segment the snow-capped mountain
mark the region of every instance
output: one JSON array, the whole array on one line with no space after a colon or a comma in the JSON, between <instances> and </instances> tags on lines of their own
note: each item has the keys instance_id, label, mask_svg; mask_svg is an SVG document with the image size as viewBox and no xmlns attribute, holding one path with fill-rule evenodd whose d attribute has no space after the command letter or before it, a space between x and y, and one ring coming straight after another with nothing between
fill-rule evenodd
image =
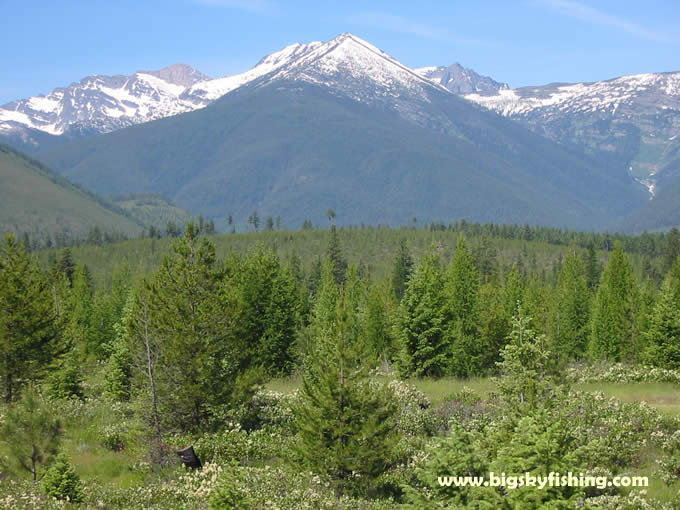
<instances>
[{"instance_id":1,"label":"snow-capped mountain","mask_svg":"<svg viewBox=\"0 0 680 510\"><path fill-rule=\"evenodd\" d=\"M96 75L87 77L67 87L56 89L44 96L37 96L5 104L0 109L0 133L22 128L30 128L54 135L86 133L102 133L195 109L196 103L179 97L187 87L199 81L205 81L208 77L187 65L178 64L156 71L140 71L130 76L106 76Z\"/></svg>"},{"instance_id":2,"label":"snow-capped mountain","mask_svg":"<svg viewBox=\"0 0 680 510\"><path fill-rule=\"evenodd\" d=\"M220 97L246 84L262 78L262 84L277 80L299 80L314 83L324 83L336 91L357 101L380 100L389 108L394 108L413 118L422 117L422 102L428 102L426 90L448 91L445 87L425 78L369 43L351 34L345 33L327 42L296 43L265 57L247 72L218 79L211 79L187 65L178 64L156 71L139 71L130 76L89 76L67 87L56 89L44 96L37 96L9 103L0 108L0 134L31 129L54 135L103 133L204 107Z\"/></svg>"},{"instance_id":3,"label":"snow-capped mountain","mask_svg":"<svg viewBox=\"0 0 680 510\"><path fill-rule=\"evenodd\" d=\"M470 69L463 67L458 62L448 67L440 66L427 67L415 69L417 73L426 78L436 82L444 86L451 91L457 94L470 94L491 95L496 94L500 91L509 89L508 83L500 83L487 76L483 76Z\"/></svg>"},{"instance_id":4,"label":"snow-capped mountain","mask_svg":"<svg viewBox=\"0 0 680 510\"><path fill-rule=\"evenodd\" d=\"M533 130L561 143L588 149L592 152L608 155L615 164L627 165L630 173L649 189L651 196L655 193L656 175L678 158L680 153L680 72L631 75L593 83L553 84L542 86L500 90L495 94L470 93L463 96L469 100L524 123Z\"/></svg>"}]
</instances>

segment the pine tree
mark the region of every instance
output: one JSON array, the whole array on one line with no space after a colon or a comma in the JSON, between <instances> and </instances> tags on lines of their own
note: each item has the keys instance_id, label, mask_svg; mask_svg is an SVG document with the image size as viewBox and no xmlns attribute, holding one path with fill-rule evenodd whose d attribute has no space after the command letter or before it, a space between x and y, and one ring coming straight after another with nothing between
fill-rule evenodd
<instances>
[{"instance_id":1,"label":"pine tree","mask_svg":"<svg viewBox=\"0 0 680 510\"><path fill-rule=\"evenodd\" d=\"M294 410L300 441L296 449L298 464L330 480L338 495L362 492L370 488L374 480L388 468L395 437L394 430L395 402L386 385L369 379L357 323L354 300L343 290L338 293L332 326L321 329L303 377L301 400Z\"/></svg>"},{"instance_id":2,"label":"pine tree","mask_svg":"<svg viewBox=\"0 0 680 510\"><path fill-rule=\"evenodd\" d=\"M92 308L92 314L90 322L90 334L89 351L99 359L107 359L111 352L112 346L117 336L115 326L122 316L124 308L129 298L131 282L132 278L128 266L124 265L121 269L114 273L110 289L108 291L102 288L98 289L94 294Z\"/></svg>"},{"instance_id":3,"label":"pine tree","mask_svg":"<svg viewBox=\"0 0 680 510\"><path fill-rule=\"evenodd\" d=\"M82 483L80 479L67 457L63 454L59 454L56 459L55 463L48 469L41 483L43 489L47 495L59 500L63 500L76 504L82 502L84 497Z\"/></svg>"},{"instance_id":4,"label":"pine tree","mask_svg":"<svg viewBox=\"0 0 680 510\"><path fill-rule=\"evenodd\" d=\"M673 294L676 307L680 308L680 256L678 256L671 270L670 275L670 282Z\"/></svg>"},{"instance_id":5,"label":"pine tree","mask_svg":"<svg viewBox=\"0 0 680 510\"><path fill-rule=\"evenodd\" d=\"M338 235L335 226L332 224L329 233L329 239L327 249L327 257L331 262L333 269L333 274L337 285L341 285L344 280L347 267L347 262L343 256Z\"/></svg>"},{"instance_id":6,"label":"pine tree","mask_svg":"<svg viewBox=\"0 0 680 510\"><path fill-rule=\"evenodd\" d=\"M368 350L373 360L378 361L382 358L389 359L390 355L389 321L386 306L388 290L373 284L365 293L364 301L361 307L362 319L362 334Z\"/></svg>"},{"instance_id":7,"label":"pine tree","mask_svg":"<svg viewBox=\"0 0 680 510\"><path fill-rule=\"evenodd\" d=\"M442 273L438 255L431 249L423 258L409 282L401 307L398 329L401 346L399 365L400 374L404 377L411 375L420 376L443 376L446 372L449 360L449 346L447 337L444 307L445 303Z\"/></svg>"},{"instance_id":8,"label":"pine tree","mask_svg":"<svg viewBox=\"0 0 680 510\"><path fill-rule=\"evenodd\" d=\"M238 277L242 308L240 321L242 332L242 337L251 353L249 357L254 364L261 365L272 375L288 373L292 370L293 351L299 307L297 283L293 275L281 265L278 257L273 251L265 251L261 246L257 251L245 258L242 262Z\"/></svg>"},{"instance_id":9,"label":"pine tree","mask_svg":"<svg viewBox=\"0 0 680 510\"><path fill-rule=\"evenodd\" d=\"M479 372L481 352L483 348L478 339L478 310L479 276L471 254L467 249L464 236L460 234L456 251L447 271L444 289L445 299L445 312L448 324L448 329L447 333L450 340L452 353L451 360L451 369L453 374L460 377L468 376Z\"/></svg>"},{"instance_id":10,"label":"pine tree","mask_svg":"<svg viewBox=\"0 0 680 510\"><path fill-rule=\"evenodd\" d=\"M36 381L43 378L50 364L63 353L55 313L55 308L50 283L40 270L36 261L30 258L23 247L19 246L13 235L6 235L0 256L0 384L4 392L4 400L9 403L18 398L18 390L28 381Z\"/></svg>"},{"instance_id":11,"label":"pine tree","mask_svg":"<svg viewBox=\"0 0 680 510\"><path fill-rule=\"evenodd\" d=\"M593 289L597 286L600 280L600 265L598 260L594 242L591 241L588 245L585 257L585 269L588 288Z\"/></svg>"},{"instance_id":12,"label":"pine tree","mask_svg":"<svg viewBox=\"0 0 680 510\"><path fill-rule=\"evenodd\" d=\"M408 280L411 275L413 266L413 261L406 244L406 241L403 237L400 241L398 251L392 269L392 288L397 301L401 301L405 292Z\"/></svg>"},{"instance_id":13,"label":"pine tree","mask_svg":"<svg viewBox=\"0 0 680 510\"><path fill-rule=\"evenodd\" d=\"M106 392L108 396L114 400L121 401L127 401L130 397L133 359L130 350L130 332L132 317L134 310L134 294L130 293L122 314L120 319L114 326L116 333L116 338L112 344L111 353L108 362L108 369L106 373L106 381L107 385Z\"/></svg>"},{"instance_id":14,"label":"pine tree","mask_svg":"<svg viewBox=\"0 0 680 510\"><path fill-rule=\"evenodd\" d=\"M80 352L86 352L91 353L95 351L95 347L93 344L93 337L91 333L91 324L93 308L93 290L92 279L88 268L84 265L78 265L73 275L72 284L68 302L68 316L64 334L65 339L72 348L76 348Z\"/></svg>"},{"instance_id":15,"label":"pine tree","mask_svg":"<svg viewBox=\"0 0 680 510\"><path fill-rule=\"evenodd\" d=\"M551 390L555 385L555 378L558 372L555 358L549 349L546 335L536 333L531 327L531 318L523 314L520 310L512 320L512 330L510 334L508 343L501 353L502 361L498 363L499 370L504 377L499 378L497 382L501 396L515 409L527 406L531 409L536 408L540 403L551 400Z\"/></svg>"},{"instance_id":16,"label":"pine tree","mask_svg":"<svg viewBox=\"0 0 680 510\"><path fill-rule=\"evenodd\" d=\"M82 384L83 378L80 369L79 357L76 350L72 349L61 361L60 365L53 370L49 377L49 385L48 394L50 398L57 399L68 399L72 398L81 399L85 396Z\"/></svg>"},{"instance_id":17,"label":"pine tree","mask_svg":"<svg viewBox=\"0 0 680 510\"><path fill-rule=\"evenodd\" d=\"M578 359L584 356L587 350L589 334L590 306L590 298L586 273L582 258L573 252L568 255L560 272L552 306L550 327L552 350L564 359Z\"/></svg>"},{"instance_id":18,"label":"pine tree","mask_svg":"<svg viewBox=\"0 0 680 510\"><path fill-rule=\"evenodd\" d=\"M673 265L680 255L680 230L674 226L667 234L665 238L664 253L664 273L665 273L671 270Z\"/></svg>"},{"instance_id":19,"label":"pine tree","mask_svg":"<svg viewBox=\"0 0 680 510\"><path fill-rule=\"evenodd\" d=\"M680 368L680 310L675 303L670 278L666 278L663 283L649 320L649 328L645 335L648 342L648 346L645 353L644 361L663 368L676 369Z\"/></svg>"},{"instance_id":20,"label":"pine tree","mask_svg":"<svg viewBox=\"0 0 680 510\"><path fill-rule=\"evenodd\" d=\"M58 451L60 440L61 426L55 412L47 402L45 402L34 387L29 386L24 393L20 401L8 407L4 420L0 425L0 443L4 443L10 470L17 473L28 472L34 481L40 478L42 469L49 464Z\"/></svg>"},{"instance_id":21,"label":"pine tree","mask_svg":"<svg viewBox=\"0 0 680 510\"><path fill-rule=\"evenodd\" d=\"M200 238L197 229L189 222L184 237L174 242L172 255L167 257L148 285L149 297L148 316L153 333L159 340L161 354L156 375L162 376L167 390L164 395L167 417L172 418L175 425L183 429L200 426L206 417L208 404L227 401L233 387L233 383L241 364L243 349L238 344L234 329L236 294L231 285L220 286L220 274L216 265L214 245L205 238Z\"/></svg>"},{"instance_id":22,"label":"pine tree","mask_svg":"<svg viewBox=\"0 0 680 510\"><path fill-rule=\"evenodd\" d=\"M70 284L72 284L75 271L75 264L73 260L72 253L70 248L65 248L59 261L57 265L57 270L66 276Z\"/></svg>"},{"instance_id":23,"label":"pine tree","mask_svg":"<svg viewBox=\"0 0 680 510\"><path fill-rule=\"evenodd\" d=\"M637 342L634 316L635 310L636 288L631 266L622 248L621 244L617 241L611 255L602 277L595 300L592 312L591 331L589 347L590 355L595 359L608 359L614 361L629 359L637 352Z\"/></svg>"},{"instance_id":24,"label":"pine tree","mask_svg":"<svg viewBox=\"0 0 680 510\"><path fill-rule=\"evenodd\" d=\"M505 277L504 296L504 307L505 313L508 323L511 323L511 318L518 313L518 308L521 308L524 300L524 288L521 275L516 265L515 264Z\"/></svg>"}]
</instances>

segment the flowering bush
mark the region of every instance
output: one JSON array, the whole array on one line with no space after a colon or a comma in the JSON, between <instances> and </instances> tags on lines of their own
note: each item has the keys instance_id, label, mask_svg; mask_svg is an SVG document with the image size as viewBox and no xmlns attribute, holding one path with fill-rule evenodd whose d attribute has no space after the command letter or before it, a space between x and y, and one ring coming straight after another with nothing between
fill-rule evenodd
<instances>
[{"instance_id":1,"label":"flowering bush","mask_svg":"<svg viewBox=\"0 0 680 510\"><path fill-rule=\"evenodd\" d=\"M567 380L573 383L580 384L588 383L609 382L627 383L632 382L667 382L676 384L680 384L680 370L676 370L640 365L628 365L621 363L610 364L602 363L600 364L581 364L573 365L567 368Z\"/></svg>"}]
</instances>

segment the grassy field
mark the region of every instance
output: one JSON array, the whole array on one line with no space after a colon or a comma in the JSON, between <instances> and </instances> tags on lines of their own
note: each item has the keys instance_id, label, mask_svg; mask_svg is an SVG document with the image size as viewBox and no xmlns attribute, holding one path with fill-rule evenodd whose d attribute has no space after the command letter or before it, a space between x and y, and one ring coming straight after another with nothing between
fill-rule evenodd
<instances>
[{"instance_id":1,"label":"grassy field","mask_svg":"<svg viewBox=\"0 0 680 510\"><path fill-rule=\"evenodd\" d=\"M594 383L574 385L572 389L590 392L600 392L609 397L614 397L624 402L643 401L665 414L672 415L680 415L680 388L676 385L669 383L640 383ZM424 393L434 405L440 404L456 393L467 387L483 398L487 398L490 392L496 391L495 384L492 378L482 378L460 379L446 377L438 379L425 378L408 380L408 382ZM288 377L289 378L275 379L268 383L267 388L276 391L289 393L300 387L300 378Z\"/></svg>"},{"instance_id":2,"label":"grassy field","mask_svg":"<svg viewBox=\"0 0 680 510\"><path fill-rule=\"evenodd\" d=\"M599 391L610 397L614 397L625 402L643 401L665 414L672 415L680 415L680 387L671 383L653 383L594 383L578 385L574 388L586 391Z\"/></svg>"}]
</instances>

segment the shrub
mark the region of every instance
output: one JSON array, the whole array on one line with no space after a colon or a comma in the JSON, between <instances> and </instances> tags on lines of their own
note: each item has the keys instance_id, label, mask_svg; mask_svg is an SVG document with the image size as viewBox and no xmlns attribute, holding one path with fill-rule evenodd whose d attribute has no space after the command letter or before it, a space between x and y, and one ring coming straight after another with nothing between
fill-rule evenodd
<instances>
[{"instance_id":1,"label":"shrub","mask_svg":"<svg viewBox=\"0 0 680 510\"><path fill-rule=\"evenodd\" d=\"M57 499L78 503L83 500L83 491L80 479L68 459L64 454L60 454L53 465L47 471L42 481L42 485L44 492L48 495Z\"/></svg>"}]
</instances>

